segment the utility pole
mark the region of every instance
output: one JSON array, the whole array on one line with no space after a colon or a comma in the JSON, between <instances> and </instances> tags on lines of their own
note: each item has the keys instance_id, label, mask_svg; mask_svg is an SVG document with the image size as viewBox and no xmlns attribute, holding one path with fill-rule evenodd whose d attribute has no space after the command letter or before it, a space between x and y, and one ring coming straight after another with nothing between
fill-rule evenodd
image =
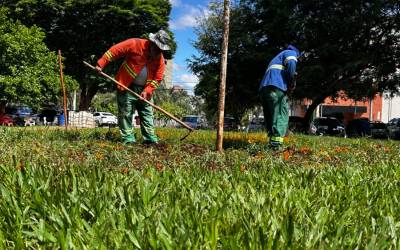
<instances>
[{"instance_id":1,"label":"utility pole","mask_svg":"<svg viewBox=\"0 0 400 250\"><path fill-rule=\"evenodd\" d=\"M221 64L220 81L219 93L218 112L218 124L217 137L216 148L217 152L222 152L223 148L223 131L224 119L225 97L226 80L227 62L228 49L229 29L230 3L230 0L224 0L224 18L223 16L224 24L224 30L222 46Z\"/></svg>"}]
</instances>

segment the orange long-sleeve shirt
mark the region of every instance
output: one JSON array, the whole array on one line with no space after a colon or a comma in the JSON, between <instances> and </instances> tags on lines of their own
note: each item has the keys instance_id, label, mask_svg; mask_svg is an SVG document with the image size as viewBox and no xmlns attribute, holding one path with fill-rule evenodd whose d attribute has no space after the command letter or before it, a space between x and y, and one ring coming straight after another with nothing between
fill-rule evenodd
<instances>
[{"instance_id":1,"label":"orange long-sleeve shirt","mask_svg":"<svg viewBox=\"0 0 400 250\"><path fill-rule=\"evenodd\" d=\"M160 52L160 56L156 58L149 58L149 49L151 41L144 39L132 38L124 41L113 46L98 60L97 65L103 69L108 63L123 57L125 58L115 78L115 79L128 88L139 73L140 73L144 66L147 66L147 79L144 91L151 93L158 87L161 80L162 80L165 69L165 64L163 55Z\"/></svg>"}]
</instances>

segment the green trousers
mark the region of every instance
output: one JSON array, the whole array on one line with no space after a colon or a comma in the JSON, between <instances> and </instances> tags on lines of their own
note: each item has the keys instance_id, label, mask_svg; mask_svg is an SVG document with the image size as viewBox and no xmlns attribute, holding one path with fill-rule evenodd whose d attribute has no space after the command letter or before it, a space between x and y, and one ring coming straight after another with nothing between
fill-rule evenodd
<instances>
[{"instance_id":1,"label":"green trousers","mask_svg":"<svg viewBox=\"0 0 400 250\"><path fill-rule=\"evenodd\" d=\"M283 144L283 139L286 134L288 126L289 117L288 110L288 98L285 92L275 87L271 86L268 86L261 89L260 96L261 102L263 107L265 124L269 138L269 142L271 146L279 146Z\"/></svg>"},{"instance_id":2,"label":"green trousers","mask_svg":"<svg viewBox=\"0 0 400 250\"><path fill-rule=\"evenodd\" d=\"M134 142L136 141L134 133L134 129L132 125L133 114L137 109L140 120L140 127L144 142L157 142L158 140L157 136L155 135L153 119L153 108L148 104L142 101L131 93L127 91L122 92L118 91L117 93L118 111L119 109L118 119L118 123L120 130L123 142L128 143ZM143 91L143 87L134 85L130 85L130 89L139 94Z\"/></svg>"}]
</instances>

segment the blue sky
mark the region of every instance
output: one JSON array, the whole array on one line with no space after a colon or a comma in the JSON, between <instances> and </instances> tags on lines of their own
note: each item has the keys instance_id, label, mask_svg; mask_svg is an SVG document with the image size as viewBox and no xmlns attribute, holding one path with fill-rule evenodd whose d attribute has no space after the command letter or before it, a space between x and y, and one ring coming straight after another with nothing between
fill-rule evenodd
<instances>
[{"instance_id":1,"label":"blue sky","mask_svg":"<svg viewBox=\"0 0 400 250\"><path fill-rule=\"evenodd\" d=\"M173 77L173 85L179 85L188 90L189 93L192 93L194 87L198 81L198 78L188 69L186 60L197 54L196 49L191 45L192 41L196 39L196 36L193 29L198 25L197 21L199 17L204 17L207 13L209 0L170 0L172 7L170 22L170 28L174 33L177 44L177 50L173 60L174 64Z\"/></svg>"}]
</instances>

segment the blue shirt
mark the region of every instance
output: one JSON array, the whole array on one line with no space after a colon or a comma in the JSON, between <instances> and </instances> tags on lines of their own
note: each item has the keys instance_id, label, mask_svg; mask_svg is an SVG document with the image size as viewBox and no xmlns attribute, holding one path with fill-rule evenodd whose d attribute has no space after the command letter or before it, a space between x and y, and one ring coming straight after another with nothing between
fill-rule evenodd
<instances>
[{"instance_id":1,"label":"blue shirt","mask_svg":"<svg viewBox=\"0 0 400 250\"><path fill-rule=\"evenodd\" d=\"M283 91L287 91L288 85L293 79L295 75L296 71L297 58L298 56L296 51L286 49L281 52L271 60L265 73L260 85L259 89L260 91L263 87L270 86L275 86Z\"/></svg>"}]
</instances>

